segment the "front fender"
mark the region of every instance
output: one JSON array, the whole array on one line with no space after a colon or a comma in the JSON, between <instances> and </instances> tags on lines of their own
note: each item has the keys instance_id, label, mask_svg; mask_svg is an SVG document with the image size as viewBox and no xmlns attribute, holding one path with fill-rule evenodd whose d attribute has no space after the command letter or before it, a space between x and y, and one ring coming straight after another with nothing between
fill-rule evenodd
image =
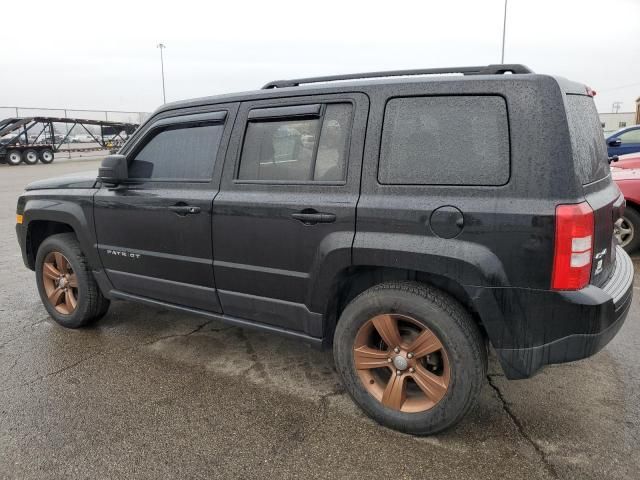
<instances>
[{"instance_id":1,"label":"front fender","mask_svg":"<svg viewBox=\"0 0 640 480\"><path fill-rule=\"evenodd\" d=\"M80 189L70 189L58 194L49 190L41 192L33 191L29 192L22 197L20 202L23 206L23 222L21 232L17 233L24 236L20 242L23 249L27 248L26 237L30 224L35 221L49 221L61 223L68 225L73 229L90 266L94 271L102 268L100 260L97 254L95 236L93 216L93 195L96 190Z\"/></svg>"}]
</instances>

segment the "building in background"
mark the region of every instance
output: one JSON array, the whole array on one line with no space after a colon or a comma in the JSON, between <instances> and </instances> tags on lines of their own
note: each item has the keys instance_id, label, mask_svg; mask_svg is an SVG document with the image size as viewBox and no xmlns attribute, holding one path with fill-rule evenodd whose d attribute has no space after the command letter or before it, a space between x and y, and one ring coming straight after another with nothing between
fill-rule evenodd
<instances>
[{"instance_id":1,"label":"building in background","mask_svg":"<svg viewBox=\"0 0 640 480\"><path fill-rule=\"evenodd\" d=\"M614 132L622 128L628 127L637 124L637 117L638 113L634 111L630 112L606 113L600 113L599 115L603 130L606 134Z\"/></svg>"},{"instance_id":2,"label":"building in background","mask_svg":"<svg viewBox=\"0 0 640 480\"><path fill-rule=\"evenodd\" d=\"M605 134L610 134L620 129L636 125L640 125L640 96L635 101L635 111L623 112L599 113L600 120Z\"/></svg>"}]
</instances>

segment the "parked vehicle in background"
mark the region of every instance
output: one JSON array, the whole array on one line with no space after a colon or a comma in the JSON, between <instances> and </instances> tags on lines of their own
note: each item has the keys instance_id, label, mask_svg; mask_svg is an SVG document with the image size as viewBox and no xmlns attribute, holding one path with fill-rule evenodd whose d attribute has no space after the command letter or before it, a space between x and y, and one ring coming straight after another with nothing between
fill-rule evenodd
<instances>
[{"instance_id":1,"label":"parked vehicle in background","mask_svg":"<svg viewBox=\"0 0 640 480\"><path fill-rule=\"evenodd\" d=\"M611 178L604 138L590 90L580 83L533 73L521 64L374 73L271 82L258 91L170 103L156 111L116 154L104 159L98 175L33 182L18 200L16 230L25 264L34 271L41 300L54 321L74 329L103 317L111 299L137 301L288 336L321 347L333 347L335 365L349 394L368 415L386 426L414 434L431 434L456 424L474 404L486 379L488 342L494 349L507 379L530 378L545 365L577 360L597 353L617 334L630 310L634 269L628 254L615 242L614 229L625 200Z\"/></svg>"},{"instance_id":2,"label":"parked vehicle in background","mask_svg":"<svg viewBox=\"0 0 640 480\"><path fill-rule=\"evenodd\" d=\"M619 168L617 163L611 169L613 179L620 189L624 196L626 201L626 206L621 218L616 225L615 234L621 246L629 253L636 251L640 245L640 169L623 169Z\"/></svg>"},{"instance_id":3,"label":"parked vehicle in background","mask_svg":"<svg viewBox=\"0 0 640 480\"><path fill-rule=\"evenodd\" d=\"M622 129L610 135L606 138L607 148L609 157L622 155L631 153L640 152L640 125L635 125L637 126L627 127Z\"/></svg>"},{"instance_id":4,"label":"parked vehicle in background","mask_svg":"<svg viewBox=\"0 0 640 480\"><path fill-rule=\"evenodd\" d=\"M66 147L65 152L95 150L119 148L126 137L135 131L137 124L69 118L45 117L12 117L0 121L0 163L7 163L14 166L24 163L30 165L36 164L39 160L43 163L52 163L55 154L63 144L71 142L71 133L76 127L89 131L99 130L100 134L94 138L88 134L74 136L78 142L91 142L95 144L76 149ZM68 132L63 135L55 132L63 128ZM104 136L110 136L109 140L105 140Z\"/></svg>"},{"instance_id":5,"label":"parked vehicle in background","mask_svg":"<svg viewBox=\"0 0 640 480\"><path fill-rule=\"evenodd\" d=\"M640 153L633 153L619 156L617 161L611 163L611 168L624 169L633 169L640 168Z\"/></svg>"},{"instance_id":6,"label":"parked vehicle in background","mask_svg":"<svg viewBox=\"0 0 640 480\"><path fill-rule=\"evenodd\" d=\"M74 135L71 139L71 143L91 143L97 141L91 135L87 134L81 134L77 135Z\"/></svg>"}]
</instances>

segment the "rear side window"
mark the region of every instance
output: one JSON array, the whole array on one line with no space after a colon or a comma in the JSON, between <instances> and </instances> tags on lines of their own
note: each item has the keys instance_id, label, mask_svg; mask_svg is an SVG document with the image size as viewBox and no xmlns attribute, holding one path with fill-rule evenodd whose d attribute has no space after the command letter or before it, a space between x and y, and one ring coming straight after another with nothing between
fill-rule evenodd
<instances>
[{"instance_id":1,"label":"rear side window","mask_svg":"<svg viewBox=\"0 0 640 480\"><path fill-rule=\"evenodd\" d=\"M587 184L603 178L609 173L608 156L603 132L593 99L589 96L581 95L567 94L567 116L574 160L578 176L583 184Z\"/></svg>"},{"instance_id":2,"label":"rear side window","mask_svg":"<svg viewBox=\"0 0 640 480\"><path fill-rule=\"evenodd\" d=\"M161 130L138 152L129 166L129 176L136 179L169 180L183 181L192 180L211 180L213 167L224 128L223 124L195 124L189 125L172 126Z\"/></svg>"},{"instance_id":3,"label":"rear side window","mask_svg":"<svg viewBox=\"0 0 640 480\"><path fill-rule=\"evenodd\" d=\"M300 119L270 118L248 121L241 157L238 177L241 180L287 181L341 181L345 178L348 141L351 128L352 106L346 103L324 105L323 112L319 118Z\"/></svg>"},{"instance_id":4,"label":"rear side window","mask_svg":"<svg viewBox=\"0 0 640 480\"><path fill-rule=\"evenodd\" d=\"M384 120L378 176L379 182L383 184L428 185L504 185L510 176L508 119L505 100L499 96L439 96L429 97L393 98L387 103Z\"/></svg>"}]
</instances>

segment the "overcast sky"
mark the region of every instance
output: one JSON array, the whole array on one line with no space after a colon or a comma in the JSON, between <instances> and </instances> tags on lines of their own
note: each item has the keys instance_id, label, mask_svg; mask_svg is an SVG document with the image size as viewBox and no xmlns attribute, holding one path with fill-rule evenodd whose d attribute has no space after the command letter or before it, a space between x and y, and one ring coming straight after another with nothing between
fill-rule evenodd
<instances>
[{"instance_id":1,"label":"overcast sky","mask_svg":"<svg viewBox=\"0 0 640 480\"><path fill-rule=\"evenodd\" d=\"M504 0L425 0L414 2L264 0L256 2L233 0L223 2L183 0L170 2L30 0L27 7L19 2L3 3L0 42L3 47L0 59L0 107L6 105L152 111L162 102L159 50L156 43L164 42L167 101L257 88L272 79L390 69L490 64L500 62ZM537 72L559 75L588 84L597 91L596 101L600 112L610 112L612 101L623 101L621 112L635 110L634 100L640 96L640 0L509 0L507 20L505 63L524 63Z\"/></svg>"}]
</instances>

